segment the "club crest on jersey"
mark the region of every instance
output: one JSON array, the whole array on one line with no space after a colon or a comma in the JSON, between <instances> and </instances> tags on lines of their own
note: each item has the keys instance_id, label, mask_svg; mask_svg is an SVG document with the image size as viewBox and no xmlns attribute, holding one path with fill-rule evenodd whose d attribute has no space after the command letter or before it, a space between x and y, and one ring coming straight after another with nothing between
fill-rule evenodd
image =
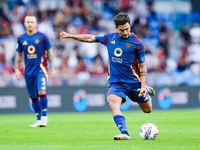
<instances>
[{"instance_id":1,"label":"club crest on jersey","mask_svg":"<svg viewBox=\"0 0 200 150\"><path fill-rule=\"evenodd\" d=\"M114 55L118 57L122 55L122 49L120 48L116 48L114 51Z\"/></svg>"},{"instance_id":2,"label":"club crest on jersey","mask_svg":"<svg viewBox=\"0 0 200 150\"><path fill-rule=\"evenodd\" d=\"M35 42L37 44L39 44L39 39L36 39Z\"/></svg>"},{"instance_id":3,"label":"club crest on jersey","mask_svg":"<svg viewBox=\"0 0 200 150\"><path fill-rule=\"evenodd\" d=\"M126 43L126 48L130 48L131 47L131 43Z\"/></svg>"}]
</instances>

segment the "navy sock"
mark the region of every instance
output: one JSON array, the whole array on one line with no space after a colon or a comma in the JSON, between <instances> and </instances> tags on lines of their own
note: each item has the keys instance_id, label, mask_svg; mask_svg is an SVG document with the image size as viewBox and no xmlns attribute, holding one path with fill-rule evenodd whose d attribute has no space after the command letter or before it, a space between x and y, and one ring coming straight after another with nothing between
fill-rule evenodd
<instances>
[{"instance_id":1,"label":"navy sock","mask_svg":"<svg viewBox=\"0 0 200 150\"><path fill-rule=\"evenodd\" d=\"M35 114L36 112L37 120L41 120L41 110L39 100L38 98L34 98L36 99L32 99L32 104Z\"/></svg>"},{"instance_id":2,"label":"navy sock","mask_svg":"<svg viewBox=\"0 0 200 150\"><path fill-rule=\"evenodd\" d=\"M48 108L47 104L48 100L47 99L47 95L45 94L43 95L39 95L40 99L40 103L42 111L42 116L47 116L47 106Z\"/></svg>"},{"instance_id":3,"label":"navy sock","mask_svg":"<svg viewBox=\"0 0 200 150\"><path fill-rule=\"evenodd\" d=\"M114 115L114 120L117 126L122 134L126 134L129 135L128 132L126 125L124 116L120 115L116 115L115 117Z\"/></svg>"}]
</instances>

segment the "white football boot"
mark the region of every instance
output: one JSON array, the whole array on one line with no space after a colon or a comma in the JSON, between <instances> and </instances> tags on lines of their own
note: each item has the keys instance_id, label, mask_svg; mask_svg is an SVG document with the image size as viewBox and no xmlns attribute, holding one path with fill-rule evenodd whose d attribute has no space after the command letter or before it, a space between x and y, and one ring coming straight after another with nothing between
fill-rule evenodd
<instances>
[{"instance_id":1,"label":"white football boot","mask_svg":"<svg viewBox=\"0 0 200 150\"><path fill-rule=\"evenodd\" d=\"M114 135L114 140L131 140L131 137L129 135L125 134L120 134L115 136Z\"/></svg>"},{"instance_id":2,"label":"white football boot","mask_svg":"<svg viewBox=\"0 0 200 150\"><path fill-rule=\"evenodd\" d=\"M155 90L151 87L147 85L145 87L147 90L150 96L154 96L155 94Z\"/></svg>"},{"instance_id":3,"label":"white football boot","mask_svg":"<svg viewBox=\"0 0 200 150\"><path fill-rule=\"evenodd\" d=\"M47 116L42 116L41 119L41 123L40 127L46 127L47 126L47 122L48 122Z\"/></svg>"},{"instance_id":4,"label":"white football boot","mask_svg":"<svg viewBox=\"0 0 200 150\"><path fill-rule=\"evenodd\" d=\"M32 127L34 128L35 127L40 127L41 125L41 120L37 120L37 122L29 126Z\"/></svg>"}]
</instances>

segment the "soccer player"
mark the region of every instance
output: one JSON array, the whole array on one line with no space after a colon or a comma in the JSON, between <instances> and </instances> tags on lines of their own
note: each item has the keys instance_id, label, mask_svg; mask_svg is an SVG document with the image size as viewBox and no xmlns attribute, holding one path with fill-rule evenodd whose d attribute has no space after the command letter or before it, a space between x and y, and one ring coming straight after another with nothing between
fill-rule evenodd
<instances>
[{"instance_id":1,"label":"soccer player","mask_svg":"<svg viewBox=\"0 0 200 150\"><path fill-rule=\"evenodd\" d=\"M114 121L121 132L121 134L114 136L114 140L131 140L131 137L128 132L125 121L125 118L120 110L120 105L126 102L126 96L128 96L132 101L137 102L142 110L146 113L150 113L152 109L152 101L149 95L150 94L153 96L155 92L152 87L146 86L146 81L147 71L145 63L144 47L141 41L135 34L130 31L130 20L129 16L125 13L120 13L114 17L114 22L118 33L113 33L107 34L103 36L96 36L88 34L78 34L76 35L63 32L60 34L60 38L72 38L84 42L99 42L104 45L107 46L109 61L108 65L109 69L108 79L107 100L112 112L114 119Z\"/></svg>"},{"instance_id":2,"label":"soccer player","mask_svg":"<svg viewBox=\"0 0 200 150\"><path fill-rule=\"evenodd\" d=\"M42 33L37 31L36 29L37 21L35 16L29 15L31 16L26 16L25 19L24 24L26 29L26 33L18 37L17 44L15 62L15 72L17 79L21 79L22 75L19 69L20 67L21 62L22 58L22 51L24 55L25 65L25 78L27 90L31 99L32 99L32 105L37 117L37 122L34 124L30 125L30 127L39 127L46 126L47 124L47 97L46 92L48 76L47 67L47 59L49 60L50 68L50 73L49 73L51 78L54 78L56 74L55 71L53 64L53 54L50 43L46 36Z\"/></svg>"}]
</instances>

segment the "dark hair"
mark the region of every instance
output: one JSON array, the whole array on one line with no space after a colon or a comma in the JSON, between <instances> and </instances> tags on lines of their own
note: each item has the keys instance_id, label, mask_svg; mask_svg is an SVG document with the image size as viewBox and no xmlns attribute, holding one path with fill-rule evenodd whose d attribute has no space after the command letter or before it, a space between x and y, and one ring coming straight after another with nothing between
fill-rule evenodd
<instances>
[{"instance_id":1,"label":"dark hair","mask_svg":"<svg viewBox=\"0 0 200 150\"><path fill-rule=\"evenodd\" d=\"M113 20L114 20L115 26L118 27L119 25L123 25L127 23L127 21L130 25L130 16L129 18L128 14L124 13L120 13L116 15Z\"/></svg>"}]
</instances>

